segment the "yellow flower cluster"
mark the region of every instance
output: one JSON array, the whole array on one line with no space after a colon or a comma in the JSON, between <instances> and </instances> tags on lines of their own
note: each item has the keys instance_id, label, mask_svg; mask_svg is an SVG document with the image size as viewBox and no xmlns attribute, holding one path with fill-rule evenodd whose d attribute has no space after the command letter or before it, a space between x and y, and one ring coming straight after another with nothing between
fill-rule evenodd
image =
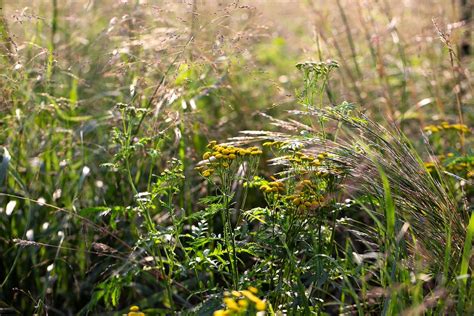
<instances>
[{"instance_id":1,"label":"yellow flower cluster","mask_svg":"<svg viewBox=\"0 0 474 316\"><path fill-rule=\"evenodd\" d=\"M233 291L230 293L226 293L223 301L225 305L225 309L218 310L213 313L214 316L246 315L248 311L250 306L251 306L258 311L266 311L266 302L257 297L258 290L254 287L249 287L248 290L237 291Z\"/></svg>"},{"instance_id":2,"label":"yellow flower cluster","mask_svg":"<svg viewBox=\"0 0 474 316\"><path fill-rule=\"evenodd\" d=\"M470 133L470 130L468 126L463 124L450 124L447 122L442 122L441 124L437 125L429 125L424 128L425 132L436 133L445 130L450 130L457 131L465 133Z\"/></svg>"},{"instance_id":3,"label":"yellow flower cluster","mask_svg":"<svg viewBox=\"0 0 474 316\"><path fill-rule=\"evenodd\" d=\"M280 141L274 141L272 142L264 142L263 145L265 147L272 147L279 148L288 143Z\"/></svg>"},{"instance_id":4,"label":"yellow flower cluster","mask_svg":"<svg viewBox=\"0 0 474 316\"><path fill-rule=\"evenodd\" d=\"M262 151L257 147L243 148L231 146L221 145L217 144L215 141L211 141L206 147L212 150L207 152L203 155L203 159L209 159L214 156L217 159L230 159L232 160L237 158L237 156L260 155L262 154Z\"/></svg>"},{"instance_id":5,"label":"yellow flower cluster","mask_svg":"<svg viewBox=\"0 0 474 316\"><path fill-rule=\"evenodd\" d=\"M295 187L297 191L312 191L317 189L317 185L310 180L308 180L307 179L299 182Z\"/></svg>"},{"instance_id":6,"label":"yellow flower cluster","mask_svg":"<svg viewBox=\"0 0 474 316\"><path fill-rule=\"evenodd\" d=\"M145 314L144 313L139 311L139 307L137 306L131 306L129 310L129 314L128 312L127 316L145 316Z\"/></svg>"},{"instance_id":7,"label":"yellow flower cluster","mask_svg":"<svg viewBox=\"0 0 474 316\"><path fill-rule=\"evenodd\" d=\"M271 177L273 181L267 181L255 176L253 183L252 182L245 185L252 187L255 185L259 187L260 190L267 194L274 194L273 197L280 198L285 201L290 205L294 205L300 213L310 210L315 210L323 205L323 199L320 193L318 193L318 184L306 179L307 180L302 180L296 183L294 187L295 191L294 194L289 195L285 195L285 189L286 191L285 183L273 177Z\"/></svg>"},{"instance_id":8,"label":"yellow flower cluster","mask_svg":"<svg viewBox=\"0 0 474 316\"><path fill-rule=\"evenodd\" d=\"M453 172L460 172L464 171L468 172L474 170L474 159L464 158L460 158L462 159L457 159L450 163L446 166L446 169Z\"/></svg>"},{"instance_id":9,"label":"yellow flower cluster","mask_svg":"<svg viewBox=\"0 0 474 316\"><path fill-rule=\"evenodd\" d=\"M204 177L208 177L212 175L213 174L215 170L212 168L211 168L204 170L202 173L202 174Z\"/></svg>"},{"instance_id":10,"label":"yellow flower cluster","mask_svg":"<svg viewBox=\"0 0 474 316\"><path fill-rule=\"evenodd\" d=\"M465 171L468 178L474 169L474 157L459 157L454 159L447 163L445 163L446 157L452 158L455 154L449 153L446 155L442 155L438 156L440 162L443 162L445 168L449 171L455 173L464 173ZM426 167L427 171L431 173L435 170L435 166L436 166L434 162L425 162L424 165Z\"/></svg>"},{"instance_id":11,"label":"yellow flower cluster","mask_svg":"<svg viewBox=\"0 0 474 316\"><path fill-rule=\"evenodd\" d=\"M262 184L259 188L260 190L266 193L281 193L285 191L285 186L283 182L279 181L271 181L273 182L269 182Z\"/></svg>"},{"instance_id":12,"label":"yellow flower cluster","mask_svg":"<svg viewBox=\"0 0 474 316\"><path fill-rule=\"evenodd\" d=\"M465 173L468 178L474 169L474 156L457 156L453 153L446 153L448 154L439 155L438 158L439 162L439 166L444 168L450 172L463 174ZM432 172L435 170L436 164L430 161L431 162L425 162L424 164L428 172Z\"/></svg>"},{"instance_id":13,"label":"yellow flower cluster","mask_svg":"<svg viewBox=\"0 0 474 316\"><path fill-rule=\"evenodd\" d=\"M310 156L305 154L301 152L297 152L293 155L284 157L287 158L289 162L298 163L307 163L312 166L316 167L321 166L323 160L329 156L329 154L324 152L319 154L315 157Z\"/></svg>"},{"instance_id":14,"label":"yellow flower cluster","mask_svg":"<svg viewBox=\"0 0 474 316\"><path fill-rule=\"evenodd\" d=\"M316 198L302 195L290 195L292 196L288 196L288 200L290 200L293 205L297 208L298 212L302 213L308 210L315 210L321 206L321 202L317 199Z\"/></svg>"},{"instance_id":15,"label":"yellow flower cluster","mask_svg":"<svg viewBox=\"0 0 474 316\"><path fill-rule=\"evenodd\" d=\"M317 185L309 180L302 180L297 184L295 188L297 192L295 194L287 196L287 200L297 208L300 213L304 212L308 210L314 210L318 208L322 205L322 197L317 194Z\"/></svg>"},{"instance_id":16,"label":"yellow flower cluster","mask_svg":"<svg viewBox=\"0 0 474 316\"><path fill-rule=\"evenodd\" d=\"M204 153L203 158L204 159L206 168L203 166L198 167L195 169L201 170L203 177L209 177L214 173L215 169L221 167L225 168L229 168L233 161L241 159L245 157L256 157L264 153L257 147L243 148L231 146L224 145L220 145L215 141L211 141L206 147L211 150Z\"/></svg>"}]
</instances>

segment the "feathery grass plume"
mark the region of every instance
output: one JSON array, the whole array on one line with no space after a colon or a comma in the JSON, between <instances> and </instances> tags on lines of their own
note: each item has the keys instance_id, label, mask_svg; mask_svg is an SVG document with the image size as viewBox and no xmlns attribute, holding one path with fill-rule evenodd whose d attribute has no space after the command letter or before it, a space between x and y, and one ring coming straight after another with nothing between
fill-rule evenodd
<instances>
[{"instance_id":1,"label":"feathery grass plume","mask_svg":"<svg viewBox=\"0 0 474 316\"><path fill-rule=\"evenodd\" d=\"M361 115L353 115L351 111L345 110L336 107L318 110L314 108L303 111L289 111L297 117L320 117L343 124L336 141L320 138L316 130L310 131L308 126L302 127L300 123L272 119L272 123L280 128L280 132L262 131L244 131L242 137L237 137L232 140L241 143L265 140L270 140L301 145L306 155L316 155L322 150L332 153L332 160L340 165L349 173L343 184L346 191L353 196L372 194L383 206L384 196L384 184L380 176L380 170L383 170L389 184L398 222L395 228L398 232L401 220L409 222L415 238L408 240L412 251L421 251L426 261L432 264L431 268L438 272L441 271L447 243L448 229L450 233L451 239L450 267L452 272L457 267L462 251L469 217L467 210L462 207L459 198L451 191L450 186L440 170L437 178L428 173L417 153L402 133L395 128L389 130Z\"/></svg>"}]
</instances>

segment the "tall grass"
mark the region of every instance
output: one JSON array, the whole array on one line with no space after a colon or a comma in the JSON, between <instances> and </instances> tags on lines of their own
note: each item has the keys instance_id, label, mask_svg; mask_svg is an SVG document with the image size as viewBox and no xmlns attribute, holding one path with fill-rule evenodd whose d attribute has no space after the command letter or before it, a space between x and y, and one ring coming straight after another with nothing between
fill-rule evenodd
<instances>
[{"instance_id":1,"label":"tall grass","mask_svg":"<svg viewBox=\"0 0 474 316\"><path fill-rule=\"evenodd\" d=\"M12 314L84 315L95 314L201 315L420 314L469 314L474 311L472 277L473 203L472 103L471 56L458 54L458 47L469 32L470 21L458 23L458 8L449 1L396 3L392 1L297 1L290 3L254 2L64 1L0 1L0 308Z\"/></svg>"}]
</instances>

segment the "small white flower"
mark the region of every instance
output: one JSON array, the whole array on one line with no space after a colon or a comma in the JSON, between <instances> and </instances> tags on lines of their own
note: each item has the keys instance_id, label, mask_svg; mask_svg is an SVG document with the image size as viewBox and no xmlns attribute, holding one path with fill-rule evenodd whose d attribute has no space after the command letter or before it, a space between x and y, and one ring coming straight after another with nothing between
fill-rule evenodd
<instances>
[{"instance_id":1,"label":"small white flower","mask_svg":"<svg viewBox=\"0 0 474 316\"><path fill-rule=\"evenodd\" d=\"M189 102L192 110L196 110L197 109L197 105L193 97Z\"/></svg>"},{"instance_id":2,"label":"small white flower","mask_svg":"<svg viewBox=\"0 0 474 316\"><path fill-rule=\"evenodd\" d=\"M15 112L15 113L17 120L19 120L20 122L22 115L22 113L20 109L16 109Z\"/></svg>"},{"instance_id":3,"label":"small white flower","mask_svg":"<svg viewBox=\"0 0 474 316\"><path fill-rule=\"evenodd\" d=\"M88 166L84 166L82 170L82 173L84 177L88 175L90 172L90 168Z\"/></svg>"},{"instance_id":4,"label":"small white flower","mask_svg":"<svg viewBox=\"0 0 474 316\"><path fill-rule=\"evenodd\" d=\"M48 264L47 271L50 272L53 270L54 266L54 264L50 264L49 266Z\"/></svg>"},{"instance_id":5,"label":"small white flower","mask_svg":"<svg viewBox=\"0 0 474 316\"><path fill-rule=\"evenodd\" d=\"M60 198L62 194L62 190L60 189L56 189L58 190L55 190L52 197L54 201Z\"/></svg>"},{"instance_id":6,"label":"small white flower","mask_svg":"<svg viewBox=\"0 0 474 316\"><path fill-rule=\"evenodd\" d=\"M45 198L41 197L37 200L37 204L40 206L42 206L46 204L46 202Z\"/></svg>"},{"instance_id":7,"label":"small white flower","mask_svg":"<svg viewBox=\"0 0 474 316\"><path fill-rule=\"evenodd\" d=\"M34 233L33 229L29 229L26 233L26 236L27 240L32 241L34 238Z\"/></svg>"},{"instance_id":8,"label":"small white flower","mask_svg":"<svg viewBox=\"0 0 474 316\"><path fill-rule=\"evenodd\" d=\"M10 200L12 201L9 201L6 207L6 215L9 216L10 216L15 208L15 207L17 203L15 200Z\"/></svg>"},{"instance_id":9,"label":"small white flower","mask_svg":"<svg viewBox=\"0 0 474 316\"><path fill-rule=\"evenodd\" d=\"M49 226L49 222L46 222L42 224L42 230L47 230Z\"/></svg>"}]
</instances>

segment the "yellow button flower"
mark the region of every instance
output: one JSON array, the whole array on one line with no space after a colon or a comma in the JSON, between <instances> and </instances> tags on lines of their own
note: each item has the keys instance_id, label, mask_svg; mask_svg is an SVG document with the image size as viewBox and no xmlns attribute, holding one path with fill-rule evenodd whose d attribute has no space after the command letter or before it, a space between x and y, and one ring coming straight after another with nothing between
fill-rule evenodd
<instances>
[{"instance_id":1,"label":"yellow button flower","mask_svg":"<svg viewBox=\"0 0 474 316\"><path fill-rule=\"evenodd\" d=\"M134 305L130 307L129 312L127 315L128 316L145 316L145 314L144 313L139 311L139 307Z\"/></svg>"},{"instance_id":2,"label":"yellow button flower","mask_svg":"<svg viewBox=\"0 0 474 316\"><path fill-rule=\"evenodd\" d=\"M235 311L239 311L240 310L239 306L236 301L232 298L224 298L223 300L228 309Z\"/></svg>"}]
</instances>

